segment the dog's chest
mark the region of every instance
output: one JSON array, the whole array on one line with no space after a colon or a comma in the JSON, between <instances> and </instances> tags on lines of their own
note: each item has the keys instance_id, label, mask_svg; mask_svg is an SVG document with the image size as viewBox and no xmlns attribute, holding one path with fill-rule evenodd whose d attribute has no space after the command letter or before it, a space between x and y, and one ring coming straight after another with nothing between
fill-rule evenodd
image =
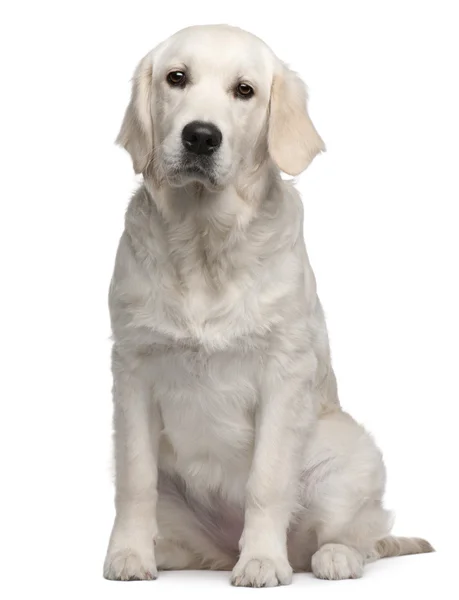
<instances>
[{"instance_id":1,"label":"dog's chest","mask_svg":"<svg viewBox=\"0 0 459 600\"><path fill-rule=\"evenodd\" d=\"M168 268L156 273L151 285L144 297L142 309L133 313L133 324L149 331L151 343L168 344L176 344L212 352L216 350L236 349L244 347L259 347L270 331L279 320L279 304L285 292L285 287L273 266L271 273L261 270L254 272L248 269L222 281L208 281L203 272L192 273L186 281L179 281L176 275Z\"/></svg>"},{"instance_id":2,"label":"dog's chest","mask_svg":"<svg viewBox=\"0 0 459 600\"><path fill-rule=\"evenodd\" d=\"M238 493L245 488L253 453L255 409L259 400L260 381L263 370L263 357L268 341L268 332L275 316L263 289L256 292L248 275L241 281L227 280L221 288L215 288L197 276L189 281L179 295L169 295L159 287L156 291L156 306L162 306L163 321L155 321L152 329L158 340L151 365L155 395L159 402L164 426L160 457L161 466L179 474L189 485L196 484L202 489L232 489ZM161 344L161 336L168 338Z\"/></svg>"},{"instance_id":3,"label":"dog's chest","mask_svg":"<svg viewBox=\"0 0 459 600\"><path fill-rule=\"evenodd\" d=\"M237 480L241 484L235 486L239 491L247 476L253 452L255 409L259 399L259 381L261 366L258 351L248 351L241 353L234 351L219 351L208 355L200 351L172 349L152 362L155 397L159 403L164 427L160 456L161 467L179 473L188 482L192 482L212 488L226 486L228 482Z\"/></svg>"}]
</instances>

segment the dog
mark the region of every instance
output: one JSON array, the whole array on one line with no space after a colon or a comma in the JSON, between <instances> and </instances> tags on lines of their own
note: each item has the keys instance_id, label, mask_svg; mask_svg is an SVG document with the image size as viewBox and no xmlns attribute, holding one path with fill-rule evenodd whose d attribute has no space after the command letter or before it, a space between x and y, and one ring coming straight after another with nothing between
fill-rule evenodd
<instances>
[{"instance_id":1,"label":"dog","mask_svg":"<svg viewBox=\"0 0 459 600\"><path fill-rule=\"evenodd\" d=\"M291 583L292 571L310 571L321 579L360 578L366 563L382 557L433 551L424 539L391 537L392 516L382 505L386 474L382 457L371 436L340 407L325 321L303 238L303 207L296 189L280 173L297 176L326 148L307 111L307 91L301 80L258 37L229 26L197 26L180 31L144 57L135 71L131 96L117 141L131 156L135 170L144 181L129 203L108 296L114 341L112 355L116 481L116 514L104 566L104 577L115 580L155 579L159 569L229 569L234 586L267 587Z\"/></svg>"}]
</instances>

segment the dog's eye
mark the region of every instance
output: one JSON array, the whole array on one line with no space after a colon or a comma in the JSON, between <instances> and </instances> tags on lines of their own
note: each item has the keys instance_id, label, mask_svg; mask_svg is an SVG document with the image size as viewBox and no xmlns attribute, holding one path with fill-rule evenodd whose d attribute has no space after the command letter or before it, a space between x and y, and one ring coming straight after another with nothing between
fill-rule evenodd
<instances>
[{"instance_id":1,"label":"dog's eye","mask_svg":"<svg viewBox=\"0 0 459 600\"><path fill-rule=\"evenodd\" d=\"M248 99L254 95L254 91L253 89L249 84L241 82L237 86L235 91L237 96L244 99Z\"/></svg>"},{"instance_id":2,"label":"dog's eye","mask_svg":"<svg viewBox=\"0 0 459 600\"><path fill-rule=\"evenodd\" d=\"M170 86L184 86L186 82L186 75L183 71L177 70L178 71L173 71L169 72L166 79Z\"/></svg>"}]
</instances>

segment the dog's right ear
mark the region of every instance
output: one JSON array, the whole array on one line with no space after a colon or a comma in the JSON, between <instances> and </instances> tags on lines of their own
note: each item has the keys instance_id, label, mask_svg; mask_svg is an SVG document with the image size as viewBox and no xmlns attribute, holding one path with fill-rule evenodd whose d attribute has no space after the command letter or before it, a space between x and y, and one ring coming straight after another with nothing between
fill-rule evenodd
<instances>
[{"instance_id":1,"label":"dog's right ear","mask_svg":"<svg viewBox=\"0 0 459 600\"><path fill-rule=\"evenodd\" d=\"M142 60L137 67L133 77L131 99L126 111L116 142L128 151L132 159L135 173L142 173L152 158L153 148L152 98L152 54L148 53Z\"/></svg>"}]
</instances>

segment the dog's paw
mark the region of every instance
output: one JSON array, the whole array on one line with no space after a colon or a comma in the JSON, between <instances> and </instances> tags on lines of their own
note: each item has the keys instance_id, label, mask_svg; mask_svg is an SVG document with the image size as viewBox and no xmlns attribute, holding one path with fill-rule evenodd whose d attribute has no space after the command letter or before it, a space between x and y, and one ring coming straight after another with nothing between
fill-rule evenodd
<instances>
[{"instance_id":1,"label":"dog's paw","mask_svg":"<svg viewBox=\"0 0 459 600\"><path fill-rule=\"evenodd\" d=\"M244 559L241 557L233 570L231 577L231 582L233 586L248 587L271 587L290 584L292 579L292 569L287 560L283 559L257 558Z\"/></svg>"},{"instance_id":2,"label":"dog's paw","mask_svg":"<svg viewBox=\"0 0 459 600\"><path fill-rule=\"evenodd\" d=\"M312 557L311 567L314 575L321 579L336 580L360 578L363 574L364 561L362 555L356 550L345 545L329 543L322 546Z\"/></svg>"},{"instance_id":3,"label":"dog's paw","mask_svg":"<svg viewBox=\"0 0 459 600\"><path fill-rule=\"evenodd\" d=\"M131 581L140 580L151 580L157 578L157 572L155 560L153 552L147 552L141 553L137 552L127 547L126 549L113 551L108 553L105 561L103 574L106 579L113 580Z\"/></svg>"}]
</instances>

